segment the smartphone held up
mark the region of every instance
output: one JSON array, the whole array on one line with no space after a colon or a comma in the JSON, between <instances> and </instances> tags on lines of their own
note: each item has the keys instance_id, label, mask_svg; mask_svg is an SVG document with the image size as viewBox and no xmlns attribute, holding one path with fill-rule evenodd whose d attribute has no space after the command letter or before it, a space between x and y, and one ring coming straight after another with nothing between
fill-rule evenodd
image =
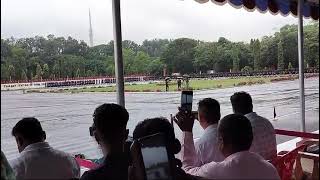
<instances>
[{"instance_id":1,"label":"smartphone held up","mask_svg":"<svg viewBox=\"0 0 320 180\"><path fill-rule=\"evenodd\" d=\"M193 93L193 92L194 91L182 91L181 94L181 110L186 111L187 111L191 112L192 110Z\"/></svg>"},{"instance_id":2,"label":"smartphone held up","mask_svg":"<svg viewBox=\"0 0 320 180\"><path fill-rule=\"evenodd\" d=\"M175 168L174 158L174 154L168 150L167 143L163 134L161 133L148 136L139 139L135 141L131 147L131 155L133 159L132 163L135 168L135 174L137 179L146 180L175 180L175 173L174 166Z\"/></svg>"}]
</instances>

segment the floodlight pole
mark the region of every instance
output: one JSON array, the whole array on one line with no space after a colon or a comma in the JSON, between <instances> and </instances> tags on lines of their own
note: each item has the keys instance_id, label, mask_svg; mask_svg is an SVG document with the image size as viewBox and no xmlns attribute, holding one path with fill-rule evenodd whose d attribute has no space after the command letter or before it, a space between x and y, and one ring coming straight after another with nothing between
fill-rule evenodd
<instances>
[{"instance_id":1,"label":"floodlight pole","mask_svg":"<svg viewBox=\"0 0 320 180\"><path fill-rule=\"evenodd\" d=\"M117 97L117 103L122 106L125 107L124 85L124 75L123 66L122 45L121 24L120 4L120 0L112 0L112 4L113 22L114 45L114 50L115 70L116 81Z\"/></svg>"},{"instance_id":2,"label":"floodlight pole","mask_svg":"<svg viewBox=\"0 0 320 180\"><path fill-rule=\"evenodd\" d=\"M299 80L300 100L300 109L301 127L301 131L304 132L306 131L305 124L305 98L304 89L305 91L304 84L304 59L303 46L304 42L303 29L303 0L298 0L297 14L298 16L298 48L299 68Z\"/></svg>"}]
</instances>

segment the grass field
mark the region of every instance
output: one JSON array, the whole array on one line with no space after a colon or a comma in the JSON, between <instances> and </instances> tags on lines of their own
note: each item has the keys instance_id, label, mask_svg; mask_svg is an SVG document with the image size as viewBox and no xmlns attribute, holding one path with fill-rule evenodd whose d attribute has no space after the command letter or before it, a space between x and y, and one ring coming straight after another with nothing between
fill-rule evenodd
<instances>
[{"instance_id":1,"label":"grass field","mask_svg":"<svg viewBox=\"0 0 320 180\"><path fill-rule=\"evenodd\" d=\"M268 83L275 77L243 77L241 78L236 78L216 79L212 79L190 80L189 83L189 89L194 90L212 89L232 87L239 86L247 85L260 84ZM165 82L154 82L147 84L131 84L133 85L125 84L125 92L165 92ZM77 93L84 92L115 92L117 88L113 86L111 87L85 87L74 89L66 89L61 92ZM171 81L169 88L169 91L177 91L177 84L175 81ZM187 89L185 83L182 84L182 89Z\"/></svg>"}]
</instances>

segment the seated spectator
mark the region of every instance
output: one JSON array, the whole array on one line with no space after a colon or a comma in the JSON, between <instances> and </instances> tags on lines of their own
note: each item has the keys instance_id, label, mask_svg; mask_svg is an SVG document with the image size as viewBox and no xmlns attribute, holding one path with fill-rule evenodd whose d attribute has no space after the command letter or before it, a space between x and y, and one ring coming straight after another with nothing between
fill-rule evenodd
<instances>
[{"instance_id":1,"label":"seated spectator","mask_svg":"<svg viewBox=\"0 0 320 180\"><path fill-rule=\"evenodd\" d=\"M181 145L178 139L175 138L174 130L172 125L171 124L167 119L163 118L154 118L150 119L147 119L139 123L135 128L133 134L133 140L136 140L140 138L158 133L164 133L167 138L170 150L172 152L175 154L179 153L181 149ZM192 176L190 175L185 173L181 168L181 163L182 162L177 159L176 160L177 166L176 171L177 177L178 175L177 180L186 180L201 179L203 178ZM132 177L129 179L133 180L134 175L134 171L133 174L129 177Z\"/></svg>"},{"instance_id":2,"label":"seated spectator","mask_svg":"<svg viewBox=\"0 0 320 180\"><path fill-rule=\"evenodd\" d=\"M253 134L253 141L251 146L250 151L255 152L262 156L267 160L271 160L276 157L277 153L277 148L275 131L273 126L269 120L256 114L253 110L253 105L251 96L245 92L236 92L230 98L232 105L234 113L238 113L243 115L247 117L250 121L252 126Z\"/></svg>"},{"instance_id":3,"label":"seated spectator","mask_svg":"<svg viewBox=\"0 0 320 180\"><path fill-rule=\"evenodd\" d=\"M16 179L13 171L5 156L3 152L1 150L1 180L14 180Z\"/></svg>"},{"instance_id":4,"label":"seated spectator","mask_svg":"<svg viewBox=\"0 0 320 180\"><path fill-rule=\"evenodd\" d=\"M64 152L57 150L53 148L46 142L46 134L43 130L40 123L36 118L31 117L29 118L24 118L21 120L13 127L12 134L15 137L20 155L17 159L13 160L11 164L16 176L16 179L63 179L80 178L80 170L79 166L74 158L70 155Z\"/></svg>"},{"instance_id":5,"label":"seated spectator","mask_svg":"<svg viewBox=\"0 0 320 180\"><path fill-rule=\"evenodd\" d=\"M174 120L184 132L182 150L181 150L183 169L188 173L198 176L215 179L275 179L280 180L280 178L277 171L273 165L266 161L259 155L249 151L253 137L251 123L245 116L238 114L231 114L226 116L220 120L218 125L219 147L221 152L225 158L223 162L211 162L201 166L197 166L196 163L195 157L197 157L194 145L192 132L193 120L192 116L187 114L182 118Z\"/></svg>"},{"instance_id":6,"label":"seated spectator","mask_svg":"<svg viewBox=\"0 0 320 180\"><path fill-rule=\"evenodd\" d=\"M90 170L86 172L82 175L81 180L101 179L106 180L104 179L127 180L128 178L128 155L125 150L125 141L128 136L128 131L126 127L129 117L127 110L121 106L116 104L103 104L95 109L93 117L93 121L95 128L93 132L95 138L97 142L100 146L104 155L104 161L98 168Z\"/></svg>"},{"instance_id":7,"label":"seated spectator","mask_svg":"<svg viewBox=\"0 0 320 180\"><path fill-rule=\"evenodd\" d=\"M218 147L217 128L218 123L221 117L220 110L220 105L218 101L214 99L209 98L205 98L198 103L198 118L197 118L200 124L200 125L204 130L204 131L201 137L195 143L196 152L199 160L199 165L205 164L212 161L219 162L223 160L224 158L220 151Z\"/></svg>"}]
</instances>

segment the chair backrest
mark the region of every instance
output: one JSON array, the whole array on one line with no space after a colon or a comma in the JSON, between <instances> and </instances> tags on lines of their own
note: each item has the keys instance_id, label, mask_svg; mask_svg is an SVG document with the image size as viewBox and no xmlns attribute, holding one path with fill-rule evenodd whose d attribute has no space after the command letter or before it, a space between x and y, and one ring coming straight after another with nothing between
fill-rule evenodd
<instances>
[{"instance_id":1,"label":"chair backrest","mask_svg":"<svg viewBox=\"0 0 320 180\"><path fill-rule=\"evenodd\" d=\"M90 169L92 169L98 166L97 164L91 161L79 158L80 157L77 157L75 158L80 167L84 167Z\"/></svg>"},{"instance_id":2,"label":"chair backrest","mask_svg":"<svg viewBox=\"0 0 320 180\"><path fill-rule=\"evenodd\" d=\"M293 166L296 159L299 151L303 151L306 147L306 145L300 145L300 146L282 156L279 156L271 161L271 162L276 168L278 172L281 179L282 180L288 180L292 179L293 170Z\"/></svg>"}]
</instances>

